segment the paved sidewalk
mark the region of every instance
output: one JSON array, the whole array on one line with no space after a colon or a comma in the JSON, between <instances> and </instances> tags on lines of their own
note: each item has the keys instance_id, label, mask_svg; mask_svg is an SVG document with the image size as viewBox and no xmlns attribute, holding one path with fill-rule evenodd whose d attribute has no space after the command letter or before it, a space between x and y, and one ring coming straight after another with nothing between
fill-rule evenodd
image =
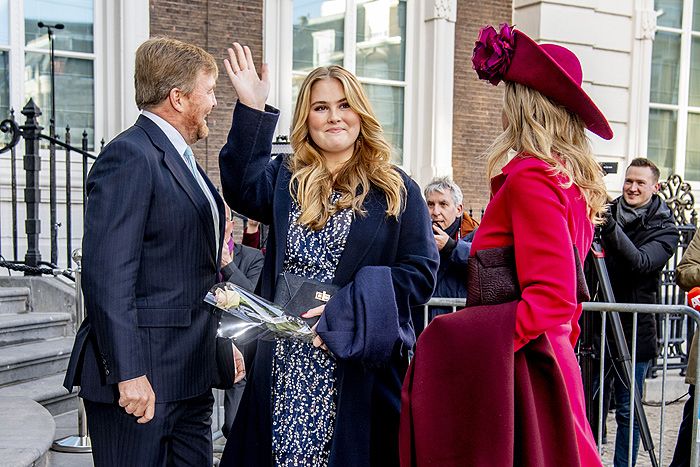
<instances>
[{"instance_id":1,"label":"paved sidewalk","mask_svg":"<svg viewBox=\"0 0 700 467\"><path fill-rule=\"evenodd\" d=\"M659 437L660 427L661 408L645 405L645 410L652 433L656 454L661 466L666 466L670 463L675 445L678 427L681 421L683 406L687 396L679 401L666 406L665 413L663 447L661 446ZM49 459L51 467L93 467L92 459L90 454L70 454L51 451ZM56 418L56 438L77 433L77 412L73 411ZM613 412L607 417L608 435L608 443L603 446L603 460L606 467L611 466L614 453L616 425ZM651 467L651 463L647 454L640 446L640 452L637 464L638 467ZM224 438L215 441L221 451L221 445L226 442ZM220 454L215 453L214 465L218 464L218 458Z\"/></svg>"},{"instance_id":2,"label":"paved sidewalk","mask_svg":"<svg viewBox=\"0 0 700 467\"><path fill-rule=\"evenodd\" d=\"M50 451L49 458L49 467L94 467L91 454L75 453L63 453L54 451ZM54 419L56 423L56 440L65 436L77 434L77 411L73 411L59 416ZM221 438L214 441L215 446L214 453L213 465L218 465L225 438ZM218 443L218 450L216 446Z\"/></svg>"},{"instance_id":3,"label":"paved sidewalk","mask_svg":"<svg viewBox=\"0 0 700 467\"><path fill-rule=\"evenodd\" d=\"M48 465L52 467L92 467L93 465L91 454L79 453L66 453L50 451ZM77 410L60 415L54 418L56 425L56 439L77 434Z\"/></svg>"},{"instance_id":4,"label":"paved sidewalk","mask_svg":"<svg viewBox=\"0 0 700 467\"><path fill-rule=\"evenodd\" d=\"M672 458L675 447L678 429L682 418L683 406L688 397L686 396L679 401L668 405L664 408L664 424L663 447L661 444L660 434L661 407L645 405L644 407L654 444L654 451L660 466L668 466ZM607 420L608 433L607 440L607 444L603 445L603 461L605 466L612 466L614 453L616 425L614 412L608 415ZM643 449L640 440L640 449L637 462L637 467L651 467L652 465L648 455Z\"/></svg>"}]
</instances>

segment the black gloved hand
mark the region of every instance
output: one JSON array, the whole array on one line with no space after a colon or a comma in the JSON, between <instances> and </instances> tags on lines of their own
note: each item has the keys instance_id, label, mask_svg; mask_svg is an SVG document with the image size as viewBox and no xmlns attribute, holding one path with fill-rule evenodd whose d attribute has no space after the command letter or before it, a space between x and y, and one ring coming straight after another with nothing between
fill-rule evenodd
<instances>
[{"instance_id":1,"label":"black gloved hand","mask_svg":"<svg viewBox=\"0 0 700 467\"><path fill-rule=\"evenodd\" d=\"M606 235L611 233L614 231L617 224L615 220L612 215L609 205L603 215L604 219L604 223L600 226L602 235Z\"/></svg>"}]
</instances>

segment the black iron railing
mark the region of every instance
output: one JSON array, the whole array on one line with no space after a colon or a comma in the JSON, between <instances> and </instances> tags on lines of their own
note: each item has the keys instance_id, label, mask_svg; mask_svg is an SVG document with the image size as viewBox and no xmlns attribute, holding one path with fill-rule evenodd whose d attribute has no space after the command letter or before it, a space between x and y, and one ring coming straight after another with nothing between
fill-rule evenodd
<instances>
[{"instance_id":1,"label":"black iron railing","mask_svg":"<svg viewBox=\"0 0 700 467\"><path fill-rule=\"evenodd\" d=\"M86 198L84 188L90 164L97 157L90 152L87 132L83 130L80 148L71 145L71 128L66 126L65 141L58 140L52 120L48 134L43 133L44 128L39 124L38 117L43 113L31 98L20 112L25 118L24 124L18 125L12 110L8 119L0 121L0 131L7 135L7 143L0 148L0 154L9 153L10 157L12 232L12 260L8 259L7 246L3 244L0 236L0 255L5 260L2 267L10 267L6 263L13 263L25 266L19 269L27 275L41 275L40 266L48 266L53 269L58 268L60 264L67 268L71 267L73 216L72 212L73 200L71 191L74 186L71 168L75 158L79 156L82 167L82 176L81 185L83 189L82 204L84 209ZM40 206L42 202L40 184L42 161L41 149L43 141L48 143L49 165L49 209L50 261L42 261L39 244L42 233L40 214ZM24 201L26 209L25 226L27 249L23 261L18 256L19 235L18 200L17 149L24 139L24 154L22 159L25 176ZM65 222L59 222L57 168L57 151L65 151ZM59 250L59 233L61 228L65 229L65 258L61 257Z\"/></svg>"},{"instance_id":2,"label":"black iron railing","mask_svg":"<svg viewBox=\"0 0 700 467\"><path fill-rule=\"evenodd\" d=\"M662 272L658 296L660 304L671 305L686 305L686 293L675 284L675 274L676 268L694 235L697 228L697 214L694 197L689 183L683 181L680 175L673 174L660 184L659 195L664 199L671 210L680 233L680 239L676 251ZM666 320L657 319L657 339L659 343L660 355L666 355L671 359L668 363L668 369L680 369L684 373L688 359L688 348L695 330L694 322L682 314L670 314ZM661 364L656 360L650 371L651 375L655 376L657 371L661 369ZM666 339L666 331L668 327L668 334Z\"/></svg>"}]
</instances>

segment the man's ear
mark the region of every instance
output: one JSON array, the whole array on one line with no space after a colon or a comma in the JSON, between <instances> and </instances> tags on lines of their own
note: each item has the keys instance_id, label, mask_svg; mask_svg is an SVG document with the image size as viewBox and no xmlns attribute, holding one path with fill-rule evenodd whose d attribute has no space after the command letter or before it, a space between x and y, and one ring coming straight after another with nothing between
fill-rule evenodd
<instances>
[{"instance_id":1,"label":"man's ear","mask_svg":"<svg viewBox=\"0 0 700 467\"><path fill-rule=\"evenodd\" d=\"M658 193L658 192L660 188L660 183L658 182L657 181L654 185L654 189L653 193Z\"/></svg>"},{"instance_id":2,"label":"man's ear","mask_svg":"<svg viewBox=\"0 0 700 467\"><path fill-rule=\"evenodd\" d=\"M458 217L462 215L463 213L463 203L460 203L457 207L457 211Z\"/></svg>"},{"instance_id":3,"label":"man's ear","mask_svg":"<svg viewBox=\"0 0 700 467\"><path fill-rule=\"evenodd\" d=\"M184 94L181 89L175 87L170 90L168 97L168 99L171 105L176 111L180 113L184 111L184 104L183 102Z\"/></svg>"}]
</instances>

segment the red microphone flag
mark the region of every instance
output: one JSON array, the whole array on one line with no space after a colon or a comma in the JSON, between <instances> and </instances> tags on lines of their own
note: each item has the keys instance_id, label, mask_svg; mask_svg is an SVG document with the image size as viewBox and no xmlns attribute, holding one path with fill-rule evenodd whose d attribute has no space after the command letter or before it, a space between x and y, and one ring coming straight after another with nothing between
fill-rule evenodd
<instances>
[{"instance_id":1,"label":"red microphone flag","mask_svg":"<svg viewBox=\"0 0 700 467\"><path fill-rule=\"evenodd\" d=\"M695 287L689 291L687 296L688 302L688 306L689 306L697 311L700 311L700 287Z\"/></svg>"}]
</instances>

